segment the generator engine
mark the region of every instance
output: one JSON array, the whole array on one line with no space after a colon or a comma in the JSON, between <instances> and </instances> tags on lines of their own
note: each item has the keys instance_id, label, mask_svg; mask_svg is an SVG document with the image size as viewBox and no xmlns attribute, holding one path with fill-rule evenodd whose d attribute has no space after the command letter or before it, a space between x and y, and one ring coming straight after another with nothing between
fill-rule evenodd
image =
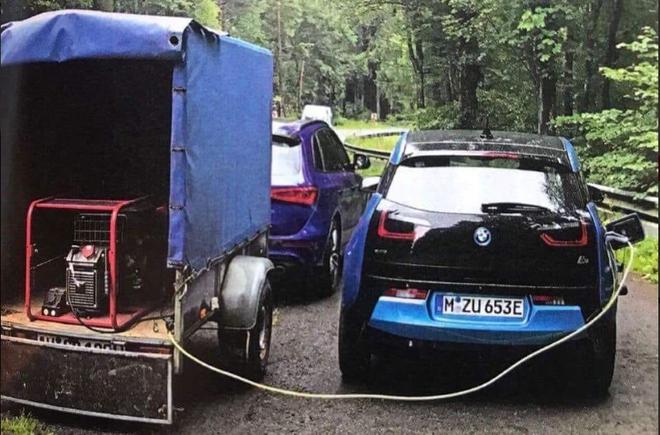
<instances>
[{"instance_id":1,"label":"generator engine","mask_svg":"<svg viewBox=\"0 0 660 435\"><path fill-rule=\"evenodd\" d=\"M73 309L76 313L87 317L107 315L110 287L110 215L106 213L80 213L74 217L73 242L65 258L65 286L51 288L46 295L41 313L53 317L57 317ZM118 216L116 232L118 250L116 254L117 276L117 290L123 302L130 305L140 298L145 282L144 272L146 267L148 253L145 246L144 226L139 212L129 213ZM64 298L56 299L56 295L63 294ZM131 232L130 238L124 233ZM54 306L54 300L59 302Z\"/></svg>"},{"instance_id":2,"label":"generator engine","mask_svg":"<svg viewBox=\"0 0 660 435\"><path fill-rule=\"evenodd\" d=\"M66 258L66 289L67 303L74 307L77 312L88 315L97 315L106 311L109 289L108 276L107 247L92 244L88 244L81 247L73 245Z\"/></svg>"}]
</instances>

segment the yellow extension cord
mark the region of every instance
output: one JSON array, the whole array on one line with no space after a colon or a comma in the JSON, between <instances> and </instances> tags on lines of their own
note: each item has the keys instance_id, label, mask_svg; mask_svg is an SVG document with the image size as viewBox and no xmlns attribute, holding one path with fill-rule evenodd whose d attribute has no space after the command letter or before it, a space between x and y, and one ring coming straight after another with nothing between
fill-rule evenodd
<instances>
[{"instance_id":1,"label":"yellow extension cord","mask_svg":"<svg viewBox=\"0 0 660 435\"><path fill-rule=\"evenodd\" d=\"M609 300L600 313L591 320L573 332L529 354L507 368L491 379L479 385L459 391L445 394L420 396L409 396L359 393L338 394L312 393L285 389L259 383L225 370L212 366L189 353L178 343L170 332L169 339L182 354L198 364L212 371L262 390L278 394L300 398L333 400L338 399L376 399L398 401L432 401L450 399L474 393L490 386L524 363L582 333L594 324L612 308L625 282L630 271L634 255L634 249L631 243L627 241L631 255L617 290L613 292Z\"/></svg>"}]
</instances>

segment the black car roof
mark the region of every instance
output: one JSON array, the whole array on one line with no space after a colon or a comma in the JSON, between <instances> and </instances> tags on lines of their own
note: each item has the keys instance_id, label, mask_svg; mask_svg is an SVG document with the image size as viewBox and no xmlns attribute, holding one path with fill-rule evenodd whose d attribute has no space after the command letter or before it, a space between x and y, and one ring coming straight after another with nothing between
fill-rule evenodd
<instances>
[{"instance_id":1,"label":"black car roof","mask_svg":"<svg viewBox=\"0 0 660 435\"><path fill-rule=\"evenodd\" d=\"M559 159L564 164L569 164L568 156L561 137L501 131L465 130L427 130L425 131L412 131L408 133L403 153L403 159L422 154L431 154L435 151L441 152L452 151L478 151L511 152L555 159Z\"/></svg>"}]
</instances>

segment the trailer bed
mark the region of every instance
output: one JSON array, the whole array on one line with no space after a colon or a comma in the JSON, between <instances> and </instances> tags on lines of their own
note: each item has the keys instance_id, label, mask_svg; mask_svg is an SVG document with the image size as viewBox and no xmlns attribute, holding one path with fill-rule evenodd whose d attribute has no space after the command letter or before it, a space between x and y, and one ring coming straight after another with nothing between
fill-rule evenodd
<instances>
[{"instance_id":1,"label":"trailer bed","mask_svg":"<svg viewBox=\"0 0 660 435\"><path fill-rule=\"evenodd\" d=\"M152 319L171 313L172 307L164 306L152 310L143 317L148 320L139 321L126 331L107 334L92 331L80 325L76 325L40 320L30 321L26 316L22 301L2 305L1 321L3 328L8 328L24 329L40 333L51 334L59 334L84 338L97 339L101 336L105 338L112 337L112 339L170 346L172 345L168 338L166 325L163 319ZM38 312L41 308L41 303L37 301L32 301L32 312Z\"/></svg>"}]
</instances>

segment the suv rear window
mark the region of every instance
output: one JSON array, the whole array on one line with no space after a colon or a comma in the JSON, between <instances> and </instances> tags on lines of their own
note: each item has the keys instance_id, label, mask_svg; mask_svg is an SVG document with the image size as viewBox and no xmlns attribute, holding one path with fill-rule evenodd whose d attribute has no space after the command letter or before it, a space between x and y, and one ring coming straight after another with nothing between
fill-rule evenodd
<instances>
[{"instance_id":1,"label":"suv rear window","mask_svg":"<svg viewBox=\"0 0 660 435\"><path fill-rule=\"evenodd\" d=\"M485 158L458 156L444 156L407 160L397 167L385 195L388 200L407 206L427 211L472 214L483 214L482 205L489 203L518 203L541 207L554 212L561 212L584 207L585 202L580 192L578 177L566 168L543 161L529 159Z\"/></svg>"},{"instance_id":2,"label":"suv rear window","mask_svg":"<svg viewBox=\"0 0 660 435\"><path fill-rule=\"evenodd\" d=\"M272 161L271 184L277 186L292 186L304 183L302 146L300 144L292 145L277 141L272 141Z\"/></svg>"}]
</instances>

